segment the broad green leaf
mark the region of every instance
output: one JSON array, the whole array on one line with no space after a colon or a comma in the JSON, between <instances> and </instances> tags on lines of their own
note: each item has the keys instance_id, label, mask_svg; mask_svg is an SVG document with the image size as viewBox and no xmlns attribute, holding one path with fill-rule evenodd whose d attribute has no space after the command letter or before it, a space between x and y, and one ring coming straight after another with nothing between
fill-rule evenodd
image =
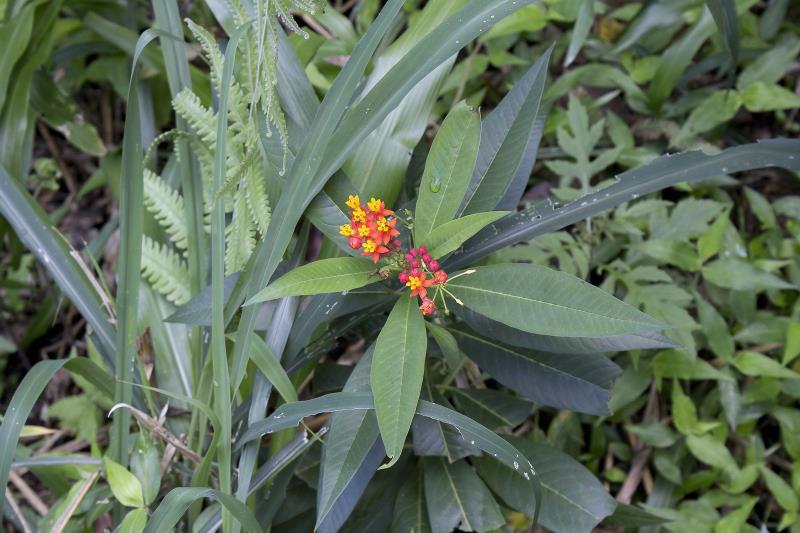
<instances>
[{"instance_id":1,"label":"broad green leaf","mask_svg":"<svg viewBox=\"0 0 800 533\"><path fill-rule=\"evenodd\" d=\"M770 229L776 227L777 223L775 213L769 200L764 195L749 187L744 187L745 196L749 204L749 208L758 219L763 229Z\"/></svg>"},{"instance_id":2,"label":"broad green leaf","mask_svg":"<svg viewBox=\"0 0 800 533\"><path fill-rule=\"evenodd\" d=\"M500 264L490 266L478 267L471 273L452 280L447 284L448 289L469 308L492 319L530 333L570 337L608 336L660 329L663 325L635 308L618 300L604 291L572 276L541 266L521 264Z\"/></svg>"},{"instance_id":3,"label":"broad green leaf","mask_svg":"<svg viewBox=\"0 0 800 533\"><path fill-rule=\"evenodd\" d=\"M779 139L730 148L716 155L708 155L700 151L694 151L662 156L647 164L619 175L617 182L610 186L582 197L562 207L557 207L552 201L541 203L497 221L491 231L484 230L464 245L463 249L447 261L445 268L452 270L463 268L496 251L519 242L528 241L540 235L557 230L628 201L681 182L691 182L722 174L727 174L755 168L778 166L793 170L800 171L800 159L796 156L800 149L800 141Z\"/></svg>"},{"instance_id":4,"label":"broad green leaf","mask_svg":"<svg viewBox=\"0 0 800 533\"><path fill-rule=\"evenodd\" d=\"M454 251L466 241L488 225L506 215L508 212L497 212L477 213L465 216L445 223L435 228L422 239L417 241L427 246L432 257L439 259Z\"/></svg>"},{"instance_id":5,"label":"broad green leaf","mask_svg":"<svg viewBox=\"0 0 800 533\"><path fill-rule=\"evenodd\" d=\"M547 77L547 71L552 51L552 46L537 60L491 113L481 123L481 141L475 166L464 201L463 214L470 214L495 210L510 210L515 209L528 183L544 128L545 114L540 105ZM525 11L539 6L530 6L519 11L519 15Z\"/></svg>"},{"instance_id":6,"label":"broad green leaf","mask_svg":"<svg viewBox=\"0 0 800 533\"><path fill-rule=\"evenodd\" d=\"M722 249L724 236L729 223L730 209L725 209L717 218L711 226L698 238L697 245L700 260L704 262L720 252Z\"/></svg>"},{"instance_id":7,"label":"broad green leaf","mask_svg":"<svg viewBox=\"0 0 800 533\"><path fill-rule=\"evenodd\" d=\"M451 463L468 456L480 455L480 450L462 437L454 427L423 417L415 417L412 424L412 442L414 453L418 456L440 456L446 458ZM430 380L424 380L421 399L450 408L451 404L442 395L439 391L431 386Z\"/></svg>"},{"instance_id":8,"label":"broad green leaf","mask_svg":"<svg viewBox=\"0 0 800 533\"><path fill-rule=\"evenodd\" d=\"M720 287L740 291L760 291L776 289L797 289L794 285L785 281L774 274L759 269L745 261L732 258L723 258L710 263L703 267L702 271L704 279Z\"/></svg>"},{"instance_id":9,"label":"broad green leaf","mask_svg":"<svg viewBox=\"0 0 800 533\"><path fill-rule=\"evenodd\" d=\"M793 513L800 511L800 500L794 489L780 476L765 466L761 467L761 473L766 483L769 490L775 498L778 503L786 512Z\"/></svg>"},{"instance_id":10,"label":"broad green leaf","mask_svg":"<svg viewBox=\"0 0 800 533\"><path fill-rule=\"evenodd\" d=\"M666 350L659 353L653 360L653 371L656 378L670 378L704 380L710 379L725 380L731 379L727 375L714 367L706 361L700 358L693 358L683 350Z\"/></svg>"},{"instance_id":11,"label":"broad green leaf","mask_svg":"<svg viewBox=\"0 0 800 533\"><path fill-rule=\"evenodd\" d=\"M67 360L47 360L39 362L28 371L13 394L4 415L0 430L0 480L5 488L19 438L25 421L38 398L55 373L65 364ZM2 515L5 498L0 500L0 515Z\"/></svg>"},{"instance_id":12,"label":"broad green leaf","mask_svg":"<svg viewBox=\"0 0 800 533\"><path fill-rule=\"evenodd\" d=\"M148 516L147 508L138 508L128 512L122 521L119 526L118 533L142 533L146 527Z\"/></svg>"},{"instance_id":13,"label":"broad green leaf","mask_svg":"<svg viewBox=\"0 0 800 533\"><path fill-rule=\"evenodd\" d=\"M800 39L794 38L786 39L778 45L768 50L752 61L741 73L737 81L737 88L741 91L745 90L750 84L757 83L773 84L778 82L785 74L790 65L795 61L800 50Z\"/></svg>"},{"instance_id":14,"label":"broad green leaf","mask_svg":"<svg viewBox=\"0 0 800 533\"><path fill-rule=\"evenodd\" d=\"M137 478L123 466L107 457L103 457L103 462L107 480L113 494L117 501L126 506L139 508L145 505L141 484Z\"/></svg>"},{"instance_id":15,"label":"broad green leaf","mask_svg":"<svg viewBox=\"0 0 800 533\"><path fill-rule=\"evenodd\" d=\"M657 526L668 522L669 520L655 515L639 507L618 502L614 512L603 520L603 524L613 526L629 528L651 526Z\"/></svg>"},{"instance_id":16,"label":"broad green leaf","mask_svg":"<svg viewBox=\"0 0 800 533\"><path fill-rule=\"evenodd\" d=\"M483 425L494 429L502 426L515 427L523 422L531 412L533 405L529 402L512 396L497 390L469 388L464 389L456 388L447 388L462 411Z\"/></svg>"},{"instance_id":17,"label":"broad green leaf","mask_svg":"<svg viewBox=\"0 0 800 533\"><path fill-rule=\"evenodd\" d=\"M644 422L640 424L627 426L627 430L633 433L650 446L662 448L672 446L678 440L679 436L668 426L659 422Z\"/></svg>"},{"instance_id":18,"label":"broad green leaf","mask_svg":"<svg viewBox=\"0 0 800 533\"><path fill-rule=\"evenodd\" d=\"M376 281L373 275L376 269L374 263L368 259L345 257L320 260L294 269L273 282L245 303L250 305L289 296L301 296L352 290Z\"/></svg>"},{"instance_id":19,"label":"broad green leaf","mask_svg":"<svg viewBox=\"0 0 800 533\"><path fill-rule=\"evenodd\" d=\"M693 431L698 422L697 410L691 399L685 395L679 383L676 379L673 383L671 402L671 411L674 425L682 434L687 435Z\"/></svg>"},{"instance_id":20,"label":"broad green leaf","mask_svg":"<svg viewBox=\"0 0 800 533\"><path fill-rule=\"evenodd\" d=\"M494 320L489 319L464 307L457 307L455 311L473 331L478 331L487 336L507 344L535 350L556 353L589 353L614 352L638 349L673 348L678 346L674 341L656 332L648 332L605 337L565 337L538 335L521 331Z\"/></svg>"},{"instance_id":21,"label":"broad green leaf","mask_svg":"<svg viewBox=\"0 0 800 533\"><path fill-rule=\"evenodd\" d=\"M284 369L281 365L279 360L266 343L260 336L253 334L251 341L251 347L250 358L256 366L275 388L286 403L298 401L297 393L295 388Z\"/></svg>"},{"instance_id":22,"label":"broad green leaf","mask_svg":"<svg viewBox=\"0 0 800 533\"><path fill-rule=\"evenodd\" d=\"M746 499L743 505L736 509L730 511L717 523L714 529L715 533L719 533L740 532L745 524L759 498L757 497L752 497Z\"/></svg>"},{"instance_id":23,"label":"broad green leaf","mask_svg":"<svg viewBox=\"0 0 800 533\"><path fill-rule=\"evenodd\" d=\"M730 472L736 472L738 469L736 462L724 444L709 434L704 435L688 435L686 438L686 443L691 453L700 461L713 467Z\"/></svg>"},{"instance_id":24,"label":"broad green leaf","mask_svg":"<svg viewBox=\"0 0 800 533\"><path fill-rule=\"evenodd\" d=\"M800 354L800 322L796 321L792 321L788 326L786 330L786 342L785 340L782 362L785 366L789 364Z\"/></svg>"},{"instance_id":25,"label":"broad green leaf","mask_svg":"<svg viewBox=\"0 0 800 533\"><path fill-rule=\"evenodd\" d=\"M716 308L700 295L696 295L695 300L699 318L702 328L702 332L714 354L720 357L726 361L730 361L733 357L735 349L735 344L727 323L722 315L718 312Z\"/></svg>"},{"instance_id":26,"label":"broad green leaf","mask_svg":"<svg viewBox=\"0 0 800 533\"><path fill-rule=\"evenodd\" d=\"M166 531L171 531L191 505L197 500L205 498L214 498L241 524L244 529L250 533L261 533L262 529L256 519L247 507L232 496L213 489L200 487L178 487L170 491L163 499L147 523L145 533L160 533Z\"/></svg>"},{"instance_id":27,"label":"broad green leaf","mask_svg":"<svg viewBox=\"0 0 800 533\"><path fill-rule=\"evenodd\" d=\"M602 520L614 511L615 502L592 473L576 460L556 448L521 438L508 437L509 441L521 451L533 464L541 480L542 487L541 510L541 524L550 530L568 533L580 533L592 530ZM530 517L534 511L534 498L530 486L514 474L500 468L489 458L483 457L476 460L479 475L506 504Z\"/></svg>"},{"instance_id":28,"label":"broad green leaf","mask_svg":"<svg viewBox=\"0 0 800 533\"><path fill-rule=\"evenodd\" d=\"M741 98L742 102L748 111L755 112L764 112L791 109L800 107L800 96L785 88L775 84L769 85L761 81L757 81L748 85L741 93Z\"/></svg>"},{"instance_id":29,"label":"broad green leaf","mask_svg":"<svg viewBox=\"0 0 800 533\"><path fill-rule=\"evenodd\" d=\"M448 465L443 458L429 458L424 461L424 488L430 523L433 533L448 533L457 529L482 532L490 531L500 527L505 522L499 508L490 491L467 463L461 460Z\"/></svg>"},{"instance_id":30,"label":"broad green leaf","mask_svg":"<svg viewBox=\"0 0 800 533\"><path fill-rule=\"evenodd\" d=\"M619 368L605 356L597 354L557 354L533 351L504 345L499 342L486 339L465 330L451 329L465 354L500 383L520 393L523 397L544 405L594 414L607 414L609 394L614 378L619 374Z\"/></svg>"},{"instance_id":31,"label":"broad green leaf","mask_svg":"<svg viewBox=\"0 0 800 533\"><path fill-rule=\"evenodd\" d=\"M653 239L645 241L632 247L632 248L641 252L661 262L667 263L682 269L690 271L694 271L699 270L702 265L693 246L687 242L683 241Z\"/></svg>"},{"instance_id":32,"label":"broad green leaf","mask_svg":"<svg viewBox=\"0 0 800 533\"><path fill-rule=\"evenodd\" d=\"M417 243L426 243L432 231L453 220L468 186L476 161L481 134L481 127L478 113L463 102L454 107L446 117L433 142L425 166L415 210L414 229Z\"/></svg>"},{"instance_id":33,"label":"broad green leaf","mask_svg":"<svg viewBox=\"0 0 800 533\"><path fill-rule=\"evenodd\" d=\"M377 339L372 363L370 383L375 400L375 408L382 439L390 461L387 466L392 466L400 457L419 399L424 372L427 341L423 316L417 307L416 298L407 295L401 297L395 305Z\"/></svg>"},{"instance_id":34,"label":"broad green leaf","mask_svg":"<svg viewBox=\"0 0 800 533\"><path fill-rule=\"evenodd\" d=\"M679 145L719 126L731 120L736 114L743 102L743 98L734 90L725 90L714 92L693 108L678 134L673 140L673 144Z\"/></svg>"},{"instance_id":35,"label":"broad green leaf","mask_svg":"<svg viewBox=\"0 0 800 533\"><path fill-rule=\"evenodd\" d=\"M131 456L130 463L131 472L134 474L141 484L143 498L146 505L150 505L155 499L158 494L161 483L161 470L160 457L157 449L147 431L140 431L139 435L134 444Z\"/></svg>"},{"instance_id":36,"label":"broad green leaf","mask_svg":"<svg viewBox=\"0 0 800 533\"><path fill-rule=\"evenodd\" d=\"M745 351L740 353L733 362L737 369L745 375L767 377L790 379L800 379L800 374L797 373L783 366L777 361L761 353L749 351Z\"/></svg>"},{"instance_id":37,"label":"broad green leaf","mask_svg":"<svg viewBox=\"0 0 800 533\"><path fill-rule=\"evenodd\" d=\"M431 533L431 529L426 506L422 478L423 470L418 468L419 475L410 476L400 489L396 500L390 533Z\"/></svg>"}]
</instances>

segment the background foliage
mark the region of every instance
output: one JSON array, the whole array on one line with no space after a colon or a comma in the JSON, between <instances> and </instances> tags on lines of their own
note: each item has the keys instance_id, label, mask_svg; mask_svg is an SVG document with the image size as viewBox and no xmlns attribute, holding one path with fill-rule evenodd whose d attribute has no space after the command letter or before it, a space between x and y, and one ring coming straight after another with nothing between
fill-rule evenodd
<instances>
[{"instance_id":1,"label":"background foliage","mask_svg":"<svg viewBox=\"0 0 800 533\"><path fill-rule=\"evenodd\" d=\"M273 24L235 32L249 17L236 2L48 2L2 1L0 77L0 296L0 387L4 416L0 439L11 439L15 424L23 439L0 440L0 474L11 468L2 512L8 528L57 531L119 526L122 531L161 531L180 520L196 531L237 523L250 529L379 531L524 530L531 527L533 490L464 438L465 427L418 415L401 462L372 476L385 457L372 411L346 411L325 415L305 419L307 433L283 428L259 446L245 444L245 430L281 404L335 392L368 393L372 346L387 312L385 295L368 292L303 300L291 297L233 316L239 302L295 263L343 254L336 230L347 194L376 195L399 207L414 198L424 167L434 137L461 100L480 110L484 129L516 139L476 166L477 186L463 214L499 209L520 212L479 238L518 246L489 245L480 257L457 253L450 264L529 262L581 277L670 326L664 338L626 339L623 346L573 346L569 358L530 349L531 337L515 338L497 322L456 308L457 326L428 324L430 354L422 398L468 415L506 438L533 462L541 482L540 524L554 531L585 531L594 527L684 531L800 530L800 303L800 188L796 170L758 168L770 149L796 157L796 145L744 147L705 164L698 155L659 160L616 185L615 176L654 161L659 154L700 148L709 154L759 139L798 136L800 11L789 1L615 3L567 0L528 3L492 24L477 18L478 40L425 49L414 48L467 1L403 2L398 17L375 23L381 1L335 2L323 11L314 2L253 2L254 10L275 9ZM375 98L351 103L341 71L361 58L367 70L359 95L376 88ZM656 167L675 164L675 186L655 195ZM410 74L434 48L442 58L418 84ZM271 219L301 220L298 233L267 234ZM228 350L231 364L201 357L209 341ZM395 101L380 79L392 71L394 84L411 83ZM515 234L516 222L540 216L543 229ZM354 52L370 27L375 58ZM158 27L146 49L136 45L140 30ZM233 390L233 406L219 405L216 387ZM123 393L134 409L115 408L113 427L107 415ZM490 188L497 175L515 176L503 191ZM209 257L223 265L207 289ZM318 176L341 167L320 193ZM262 47L285 50L273 65ZM512 372L492 363L510 358L519 363ZM192 42L185 62L183 46L164 31ZM295 155L311 170L292 174ZM141 190L129 178L144 165ZM352 141L373 120L375 132ZM217 120L213 111L227 108L228 122ZM572 216L556 209L574 200ZM581 395L563 394L580 384Z\"/></svg>"}]
</instances>

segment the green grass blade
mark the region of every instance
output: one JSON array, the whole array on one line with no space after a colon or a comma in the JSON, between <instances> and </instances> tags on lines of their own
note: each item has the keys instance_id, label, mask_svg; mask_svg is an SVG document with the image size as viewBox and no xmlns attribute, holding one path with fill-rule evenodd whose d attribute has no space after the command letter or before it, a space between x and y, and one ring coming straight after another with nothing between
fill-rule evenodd
<instances>
[{"instance_id":1,"label":"green grass blade","mask_svg":"<svg viewBox=\"0 0 800 533\"><path fill-rule=\"evenodd\" d=\"M230 381L225 335L224 307L225 243L225 211L224 198L219 196L214 203L211 222L211 281L212 301L211 352L214 388L213 397L214 410L221 423L220 432L220 444L217 448L219 479L221 493L227 495L232 494L231 477L231 404ZM235 30L231 36L225 53L220 92L215 153L213 173L213 190L219 190L222 186L225 172L228 106L237 48L240 40L249 25L243 25ZM226 507L223 516L224 532L231 531L231 519Z\"/></svg>"},{"instance_id":2,"label":"green grass blade","mask_svg":"<svg viewBox=\"0 0 800 533\"><path fill-rule=\"evenodd\" d=\"M298 401L297 393L294 386L276 356L268 346L264 340L254 334L252 340L251 359L261 372L272 384L286 403Z\"/></svg>"},{"instance_id":3,"label":"green grass blade","mask_svg":"<svg viewBox=\"0 0 800 533\"><path fill-rule=\"evenodd\" d=\"M766 167L780 167L796 171L800 170L800 140L774 139L729 148L715 155L709 155L699 151L694 151L662 156L647 164L619 175L617 183L558 208L550 202L535 206L500 220L466 243L463 249L454 254L446 264L446 268L454 270L465 267L496 251L519 242L528 241L540 235L557 230L636 198L684 182L692 182L719 175Z\"/></svg>"},{"instance_id":4,"label":"green grass blade","mask_svg":"<svg viewBox=\"0 0 800 533\"><path fill-rule=\"evenodd\" d=\"M136 340L143 224L143 175L142 146L137 77L139 58L148 44L159 35L154 30L147 30L139 37L133 56L132 68L129 83L122 152L120 206L120 238L118 282L116 302L117 314L116 363L115 367L116 383L114 398L115 403L130 404L133 396L130 382L134 381L134 370L136 358ZM111 436L111 457L124 466L128 460L130 413L125 410L114 414Z\"/></svg>"},{"instance_id":5,"label":"green grass blade","mask_svg":"<svg viewBox=\"0 0 800 533\"><path fill-rule=\"evenodd\" d=\"M738 16L736 8L736 4L734 0L707 0L706 3L713 16L717 26L723 36L726 50L730 55L730 68L735 69L738 61L740 50L740 32Z\"/></svg>"},{"instance_id":6,"label":"green grass blade","mask_svg":"<svg viewBox=\"0 0 800 533\"><path fill-rule=\"evenodd\" d=\"M98 296L87 280L85 274L65 250L63 240L59 238L51 228L46 214L19 182L8 174L5 168L0 165L0 212L14 230L21 241L45 268L59 287L90 325L98 340L97 346L106 363L113 369L115 365L115 331L98 302Z\"/></svg>"},{"instance_id":7,"label":"green grass blade","mask_svg":"<svg viewBox=\"0 0 800 533\"><path fill-rule=\"evenodd\" d=\"M0 479L4 488L6 485L22 427L36 401L55 373L65 364L67 360L50 360L37 363L25 376L12 397L0 428ZM3 509L6 498L0 498L0 516L3 516Z\"/></svg>"},{"instance_id":8,"label":"green grass blade","mask_svg":"<svg viewBox=\"0 0 800 533\"><path fill-rule=\"evenodd\" d=\"M172 490L166 495L148 522L145 533L160 533L166 531L170 532L194 501L204 498L213 498L221 503L225 511L229 513L250 533L261 533L262 530L256 519L246 506L231 496L220 491L208 488L192 487L180 487Z\"/></svg>"},{"instance_id":9,"label":"green grass blade","mask_svg":"<svg viewBox=\"0 0 800 533\"><path fill-rule=\"evenodd\" d=\"M571 36L569 45L564 62L565 67L570 65L576 58L584 44L590 32L594 15L594 0L582 0Z\"/></svg>"}]
</instances>

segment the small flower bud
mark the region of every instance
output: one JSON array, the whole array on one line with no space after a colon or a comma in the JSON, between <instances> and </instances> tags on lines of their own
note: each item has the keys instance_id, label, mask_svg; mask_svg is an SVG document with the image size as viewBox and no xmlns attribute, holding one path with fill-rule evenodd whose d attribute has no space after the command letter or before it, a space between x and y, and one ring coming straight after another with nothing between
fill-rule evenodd
<instances>
[{"instance_id":1,"label":"small flower bud","mask_svg":"<svg viewBox=\"0 0 800 533\"><path fill-rule=\"evenodd\" d=\"M405 257L406 261L411 262L413 259L414 261L414 256L410 253L406 253L404 257Z\"/></svg>"},{"instance_id":2,"label":"small flower bud","mask_svg":"<svg viewBox=\"0 0 800 533\"><path fill-rule=\"evenodd\" d=\"M434 271L438 271L440 269L440 265L438 261L432 260L430 261L426 261L430 270Z\"/></svg>"},{"instance_id":3,"label":"small flower bud","mask_svg":"<svg viewBox=\"0 0 800 533\"><path fill-rule=\"evenodd\" d=\"M418 252L417 248L411 248L409 252L409 254L413 257L417 256L418 254Z\"/></svg>"},{"instance_id":4,"label":"small flower bud","mask_svg":"<svg viewBox=\"0 0 800 533\"><path fill-rule=\"evenodd\" d=\"M419 261L417 259L413 259L409 261L410 265L414 268L418 268L420 265Z\"/></svg>"},{"instance_id":5,"label":"small flower bud","mask_svg":"<svg viewBox=\"0 0 800 533\"><path fill-rule=\"evenodd\" d=\"M357 237L351 237L349 240L349 246L353 249L360 249L361 247L361 239Z\"/></svg>"},{"instance_id":6,"label":"small flower bud","mask_svg":"<svg viewBox=\"0 0 800 533\"><path fill-rule=\"evenodd\" d=\"M432 257L428 254L426 253L422 255L422 258L425 263L428 264L432 261Z\"/></svg>"},{"instance_id":7,"label":"small flower bud","mask_svg":"<svg viewBox=\"0 0 800 533\"><path fill-rule=\"evenodd\" d=\"M420 246L418 250L419 254L424 255L428 253L428 251L426 247L424 246Z\"/></svg>"},{"instance_id":8,"label":"small flower bud","mask_svg":"<svg viewBox=\"0 0 800 533\"><path fill-rule=\"evenodd\" d=\"M421 305L420 310L424 316L432 316L436 311L436 307L435 303L431 300L427 298L424 298Z\"/></svg>"},{"instance_id":9,"label":"small flower bud","mask_svg":"<svg viewBox=\"0 0 800 533\"><path fill-rule=\"evenodd\" d=\"M409 277L407 272L403 270L398 276L399 281L404 285L408 282Z\"/></svg>"}]
</instances>

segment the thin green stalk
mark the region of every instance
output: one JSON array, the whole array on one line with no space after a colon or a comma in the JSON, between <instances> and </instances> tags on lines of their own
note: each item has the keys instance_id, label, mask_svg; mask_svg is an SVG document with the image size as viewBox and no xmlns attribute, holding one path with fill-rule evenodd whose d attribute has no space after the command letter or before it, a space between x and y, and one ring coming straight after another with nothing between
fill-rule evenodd
<instances>
[{"instance_id":1,"label":"thin green stalk","mask_svg":"<svg viewBox=\"0 0 800 533\"><path fill-rule=\"evenodd\" d=\"M214 396L214 410L221 423L220 442L217 452L220 491L224 494L232 495L231 484L231 404L230 381L225 335L224 307L225 243L225 212L224 197L218 196L214 203L211 224L211 282L212 304L211 352L214 380L213 386ZM245 24L236 29L231 36L226 50L221 84L218 115L216 152L214 160L213 183L214 190L219 190L223 186L226 158L227 124L227 115L230 92L229 88L233 76L236 51L239 41L249 25ZM227 507L223 512L223 532L232 531L232 517Z\"/></svg>"}]
</instances>

